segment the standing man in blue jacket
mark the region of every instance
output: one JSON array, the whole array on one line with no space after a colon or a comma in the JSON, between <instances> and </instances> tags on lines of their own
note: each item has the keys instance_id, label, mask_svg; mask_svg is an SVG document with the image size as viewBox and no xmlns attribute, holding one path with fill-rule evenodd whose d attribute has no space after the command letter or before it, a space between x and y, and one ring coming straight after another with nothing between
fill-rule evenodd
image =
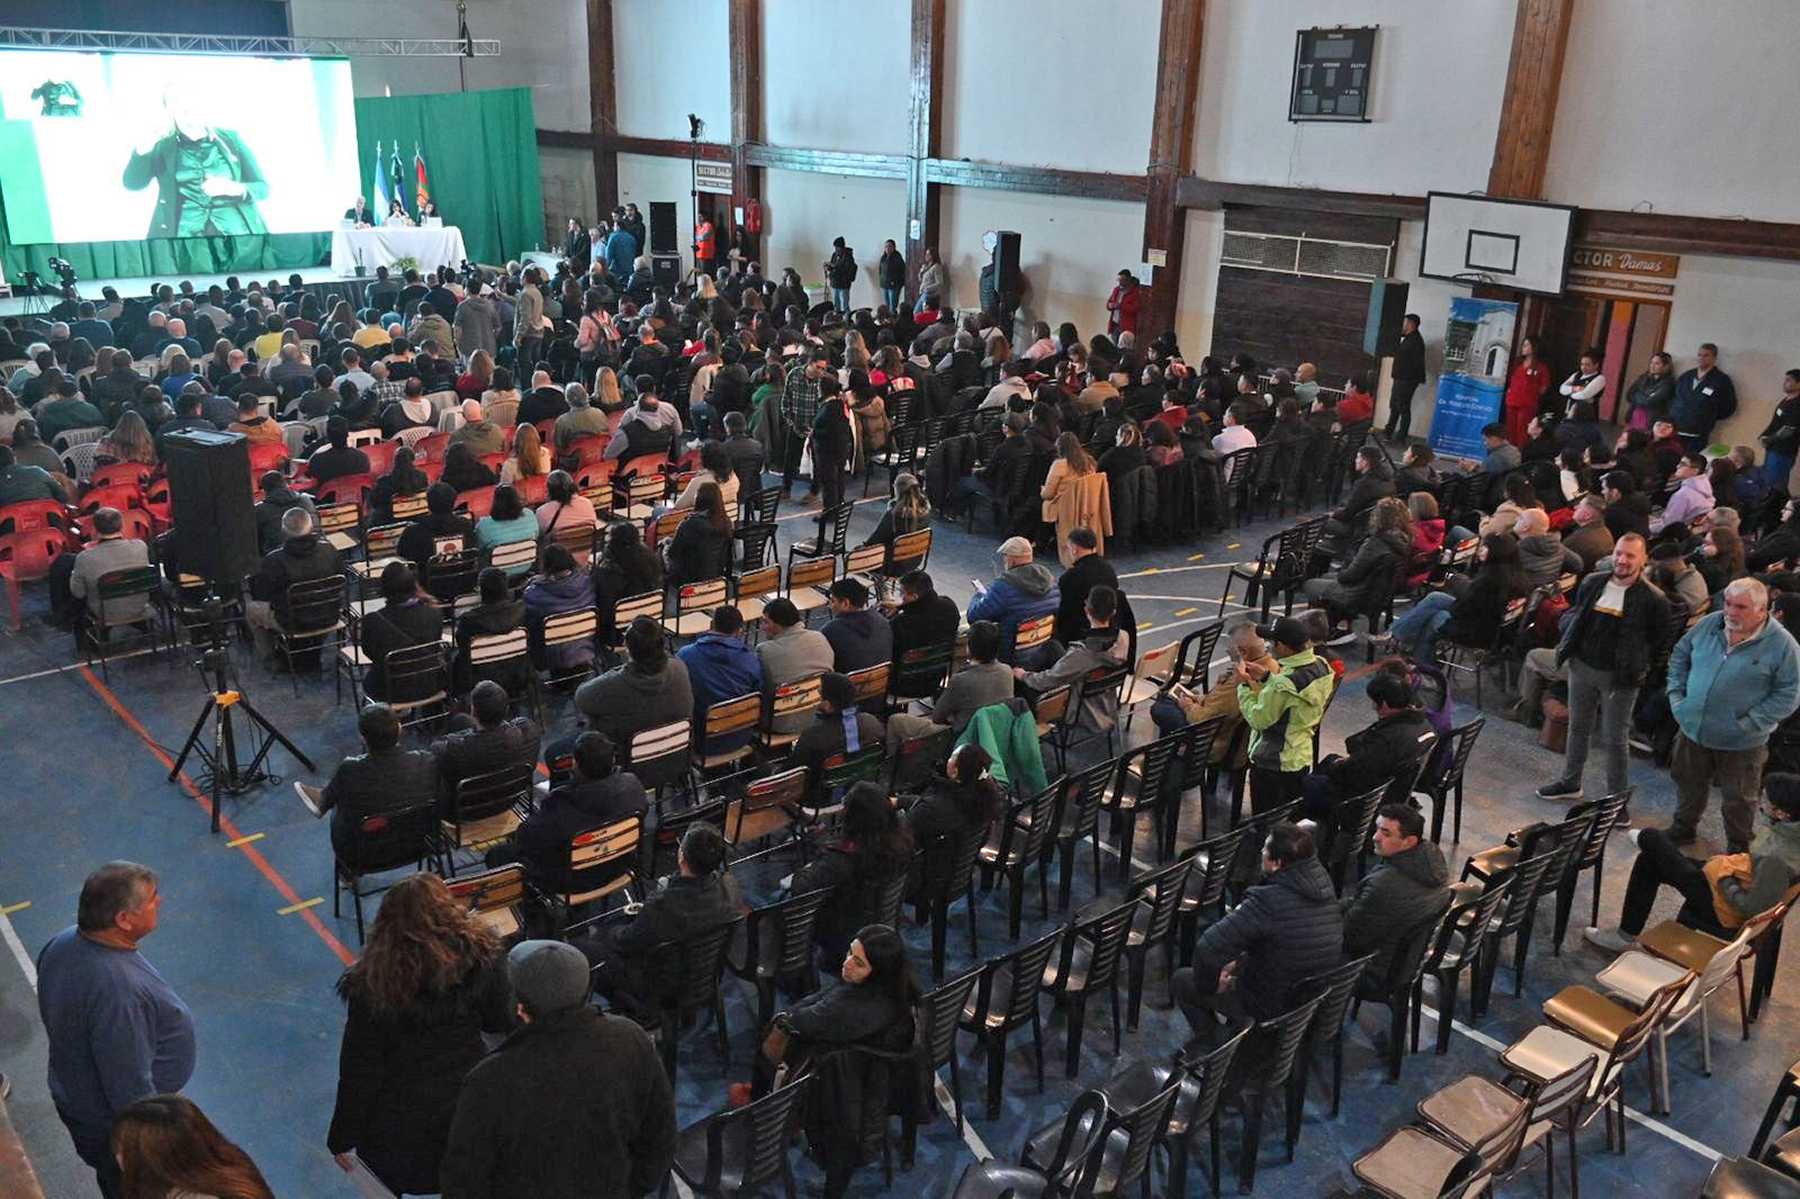
<instances>
[{"instance_id":1,"label":"standing man in blue jacket","mask_svg":"<svg viewBox=\"0 0 1800 1199\"><path fill-rule=\"evenodd\" d=\"M1668 836L1676 844L1693 843L1714 782L1720 785L1728 854L1748 852L1769 736L1800 704L1800 646L1780 623L1770 618L1768 590L1762 582L1745 576L1724 588L1722 610L1703 617L1677 642L1667 669L1667 693L1679 731L1672 754L1671 771L1679 801Z\"/></svg>"},{"instance_id":2,"label":"standing man in blue jacket","mask_svg":"<svg viewBox=\"0 0 1800 1199\"><path fill-rule=\"evenodd\" d=\"M1682 439L1695 451L1703 450L1709 443L1711 432L1716 422L1732 417L1737 406L1734 383L1729 375L1717 367L1717 345L1707 342L1698 347L1696 365L1677 378L1670 414Z\"/></svg>"}]
</instances>

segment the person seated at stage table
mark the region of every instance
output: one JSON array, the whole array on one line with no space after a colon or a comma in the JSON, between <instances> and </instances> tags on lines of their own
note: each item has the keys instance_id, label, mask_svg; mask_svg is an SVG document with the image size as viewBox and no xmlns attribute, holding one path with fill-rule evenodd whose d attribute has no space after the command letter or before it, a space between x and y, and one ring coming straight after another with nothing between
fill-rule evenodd
<instances>
[{"instance_id":1,"label":"person seated at stage table","mask_svg":"<svg viewBox=\"0 0 1800 1199\"><path fill-rule=\"evenodd\" d=\"M305 474L321 484L340 477L370 473L370 463L366 453L348 445L350 424L338 415L328 419L326 431L327 446L314 452L306 461Z\"/></svg>"}]
</instances>

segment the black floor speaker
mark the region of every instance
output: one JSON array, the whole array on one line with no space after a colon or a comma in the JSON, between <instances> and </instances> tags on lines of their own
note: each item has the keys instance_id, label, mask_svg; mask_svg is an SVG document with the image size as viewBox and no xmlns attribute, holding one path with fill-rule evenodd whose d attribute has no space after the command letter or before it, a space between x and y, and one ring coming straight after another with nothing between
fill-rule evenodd
<instances>
[{"instance_id":1,"label":"black floor speaker","mask_svg":"<svg viewBox=\"0 0 1800 1199\"><path fill-rule=\"evenodd\" d=\"M676 254L653 254L652 259L653 280L656 287L672 294L679 283L682 271L680 255Z\"/></svg>"},{"instance_id":2,"label":"black floor speaker","mask_svg":"<svg viewBox=\"0 0 1800 1199\"><path fill-rule=\"evenodd\" d=\"M677 230L676 203L669 201L650 201L649 206L649 254L680 254L680 248Z\"/></svg>"},{"instance_id":3,"label":"black floor speaker","mask_svg":"<svg viewBox=\"0 0 1800 1199\"><path fill-rule=\"evenodd\" d=\"M190 429L172 433L163 439L163 457L169 479L172 522L171 546L180 570L219 583L236 583L256 569L260 558L254 512L247 439L242 434Z\"/></svg>"},{"instance_id":4,"label":"black floor speaker","mask_svg":"<svg viewBox=\"0 0 1800 1199\"><path fill-rule=\"evenodd\" d=\"M1014 231L1001 230L997 232L993 255L996 288L1003 294L1017 296L1021 293L1020 265L1021 235Z\"/></svg>"}]
</instances>

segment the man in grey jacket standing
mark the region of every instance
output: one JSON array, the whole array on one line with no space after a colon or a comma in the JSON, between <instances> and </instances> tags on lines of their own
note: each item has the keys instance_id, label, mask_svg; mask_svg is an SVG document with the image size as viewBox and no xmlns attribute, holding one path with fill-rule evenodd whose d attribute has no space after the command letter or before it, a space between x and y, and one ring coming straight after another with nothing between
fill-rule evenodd
<instances>
[{"instance_id":1,"label":"man in grey jacket standing","mask_svg":"<svg viewBox=\"0 0 1800 1199\"><path fill-rule=\"evenodd\" d=\"M1667 836L1676 844L1693 843L1714 782L1720 786L1728 853L1748 852L1769 736L1800 705L1800 647L1782 625L1769 617L1767 587L1748 576L1731 582L1724 588L1722 610L1703 617L1677 643L1668 665L1666 686L1672 713L1679 727L1670 766L1679 802Z\"/></svg>"},{"instance_id":2,"label":"man in grey jacket standing","mask_svg":"<svg viewBox=\"0 0 1800 1199\"><path fill-rule=\"evenodd\" d=\"M514 341L516 356L514 373L517 378L529 378L537 363L543 340L542 324L544 312L543 296L538 287L540 273L536 267L527 267L522 276L522 285L515 302Z\"/></svg>"}]
</instances>

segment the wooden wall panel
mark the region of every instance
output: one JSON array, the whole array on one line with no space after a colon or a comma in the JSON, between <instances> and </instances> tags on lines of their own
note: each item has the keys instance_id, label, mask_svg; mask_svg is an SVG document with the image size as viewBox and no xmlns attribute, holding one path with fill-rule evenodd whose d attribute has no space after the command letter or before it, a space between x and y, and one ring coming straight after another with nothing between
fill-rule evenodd
<instances>
[{"instance_id":1,"label":"wooden wall panel","mask_svg":"<svg viewBox=\"0 0 1800 1199\"><path fill-rule=\"evenodd\" d=\"M1352 373L1375 368L1375 360L1361 350L1370 289L1367 283L1296 276L1230 267L1220 268L1215 306L1212 353L1224 356L1244 351L1270 366L1292 366L1304 359L1317 364L1321 384L1337 388Z\"/></svg>"}]
</instances>

